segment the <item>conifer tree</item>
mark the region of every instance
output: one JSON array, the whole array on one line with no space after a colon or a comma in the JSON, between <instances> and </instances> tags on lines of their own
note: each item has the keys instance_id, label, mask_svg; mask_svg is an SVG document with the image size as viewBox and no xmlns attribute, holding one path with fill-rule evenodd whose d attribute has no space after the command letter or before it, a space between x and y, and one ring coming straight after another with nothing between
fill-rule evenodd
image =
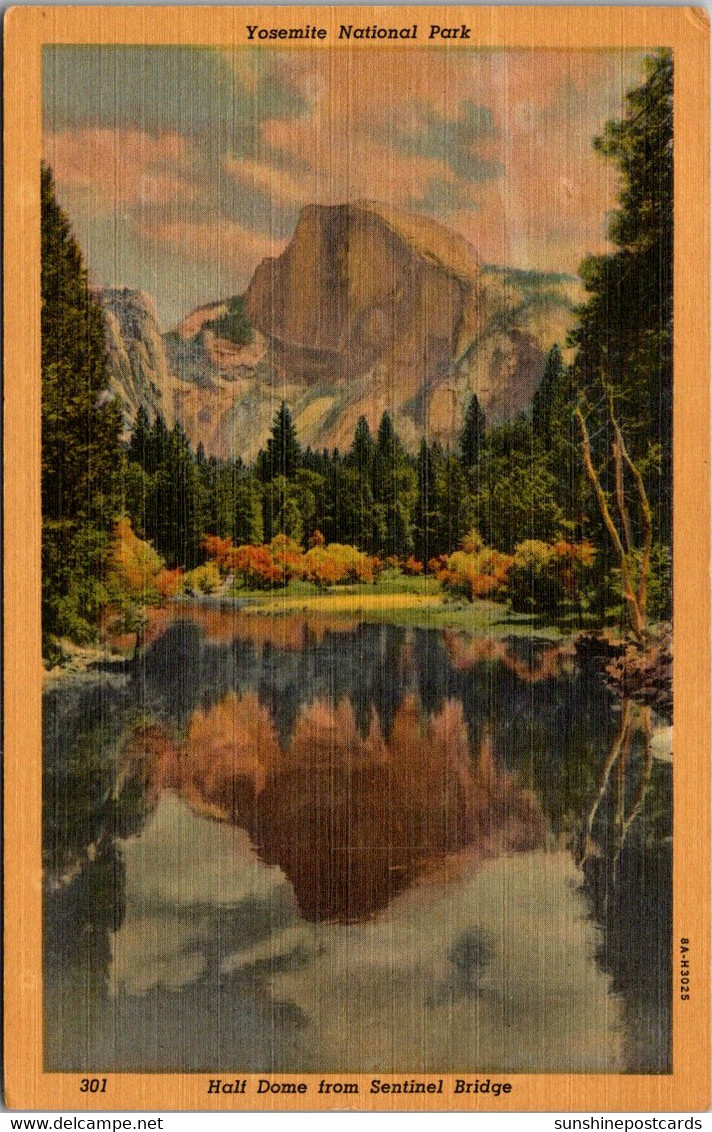
<instances>
[{"instance_id":1,"label":"conifer tree","mask_svg":"<svg viewBox=\"0 0 712 1132\"><path fill-rule=\"evenodd\" d=\"M86 266L67 219L56 200L52 174L46 166L41 169L41 298L43 589L43 639L47 645L51 636L67 635L76 639L89 639L99 612L110 534L117 504L121 417L119 404L109 396L103 316L99 305L89 291Z\"/></svg>"},{"instance_id":2,"label":"conifer tree","mask_svg":"<svg viewBox=\"0 0 712 1132\"><path fill-rule=\"evenodd\" d=\"M477 395L473 393L466 412L464 424L459 443L461 459L464 467L469 471L478 465L482 448L484 443L486 426L485 415L479 403Z\"/></svg>"},{"instance_id":3,"label":"conifer tree","mask_svg":"<svg viewBox=\"0 0 712 1132\"><path fill-rule=\"evenodd\" d=\"M384 533L382 543L377 549L379 553L388 556L406 556L412 553L413 547L412 517L414 512L417 493L416 472L395 431L389 413L384 411L379 426L374 457L373 494L376 508L383 526Z\"/></svg>"},{"instance_id":4,"label":"conifer tree","mask_svg":"<svg viewBox=\"0 0 712 1132\"><path fill-rule=\"evenodd\" d=\"M555 343L547 356L541 381L534 395L532 403L532 426L534 439L540 443L547 452L551 451L552 445L552 430L554 407L554 401L561 386L564 367L560 347Z\"/></svg>"},{"instance_id":5,"label":"conifer tree","mask_svg":"<svg viewBox=\"0 0 712 1132\"><path fill-rule=\"evenodd\" d=\"M350 466L355 468L363 475L370 479L372 475L375 452L375 447L366 417L361 416L357 423L351 448L344 461Z\"/></svg>"},{"instance_id":6,"label":"conifer tree","mask_svg":"<svg viewBox=\"0 0 712 1132\"><path fill-rule=\"evenodd\" d=\"M434 537L437 526L437 516L433 509L436 501L433 461L427 440L423 437L420 444L416 466L418 491L414 522L414 552L416 559L424 563L425 567L434 555L433 548Z\"/></svg>"},{"instance_id":7,"label":"conifer tree","mask_svg":"<svg viewBox=\"0 0 712 1132\"><path fill-rule=\"evenodd\" d=\"M275 416L270 436L267 442L266 449L261 451L258 458L258 473L263 482L269 482L279 475L292 480L300 464L301 458L301 450L290 411L284 400Z\"/></svg>"},{"instance_id":8,"label":"conifer tree","mask_svg":"<svg viewBox=\"0 0 712 1132\"><path fill-rule=\"evenodd\" d=\"M140 405L137 412L128 448L128 460L138 463L145 472L150 461L150 442L151 428L149 418L144 406Z\"/></svg>"}]
</instances>

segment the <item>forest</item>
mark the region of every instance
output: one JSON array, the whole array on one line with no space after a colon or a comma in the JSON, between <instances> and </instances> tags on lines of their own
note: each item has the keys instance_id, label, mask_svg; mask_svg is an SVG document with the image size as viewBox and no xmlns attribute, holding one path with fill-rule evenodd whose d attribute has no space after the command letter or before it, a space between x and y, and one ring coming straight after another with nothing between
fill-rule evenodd
<instances>
[{"instance_id":1,"label":"forest","mask_svg":"<svg viewBox=\"0 0 712 1132\"><path fill-rule=\"evenodd\" d=\"M287 404L277 405L271 433L254 463L220 460L193 449L180 423L171 428L139 409L129 441L122 439L121 406L109 397L102 313L88 286L87 266L56 197L51 169L42 168L42 585L43 651L48 664L62 659L61 639L89 643L111 610L138 632L146 605L159 604L183 590L198 593L296 588L317 593L342 584L430 584L459 601L490 599L553 622L568 616L569 627L615 626L641 644L671 613L672 413L672 251L673 245L672 58L662 50L647 60L645 82L628 94L622 118L608 122L593 146L618 170L618 208L608 223L612 253L585 258L579 270L587 296L569 340L553 347L546 358L530 412L510 422L488 422L474 393L466 407L458 442L449 449L423 436L417 454L406 451L386 411L374 433L362 416L348 450L313 451L300 442ZM236 334L250 338L243 311L238 305L226 315Z\"/></svg>"}]
</instances>

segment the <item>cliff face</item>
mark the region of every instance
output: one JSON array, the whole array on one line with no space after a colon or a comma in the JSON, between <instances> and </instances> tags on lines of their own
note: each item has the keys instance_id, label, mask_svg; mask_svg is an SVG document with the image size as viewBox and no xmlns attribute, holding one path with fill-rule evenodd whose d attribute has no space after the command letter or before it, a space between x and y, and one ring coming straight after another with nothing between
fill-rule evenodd
<instances>
[{"instance_id":1,"label":"cliff face","mask_svg":"<svg viewBox=\"0 0 712 1132\"><path fill-rule=\"evenodd\" d=\"M374 430L386 408L405 444L414 450L423 434L451 445L461 430L466 405L475 391L490 422L511 417L528 407L542 372L544 357L554 342L562 343L573 322L573 279L482 267L468 242L435 221L366 202L350 205L304 207L292 239L280 257L263 261L256 269L244 300L254 337L247 346L220 336L230 304L226 301L201 306L164 338L165 352L147 314L150 301L134 292L104 292L132 297L104 305L118 323L114 348L116 384L126 391L127 404L137 407L142 396L169 418L180 418L195 445L201 440L208 453L252 459L264 443L280 400L287 399L302 442L317 447L349 447L359 415L365 415Z\"/></svg>"},{"instance_id":2,"label":"cliff face","mask_svg":"<svg viewBox=\"0 0 712 1132\"><path fill-rule=\"evenodd\" d=\"M170 427L174 423L173 380L169 372L164 345L153 300L144 292L121 288L101 290L99 296L104 312L108 358L111 377L110 388L123 402L125 427L129 430L141 405L152 420L159 411Z\"/></svg>"},{"instance_id":3,"label":"cliff face","mask_svg":"<svg viewBox=\"0 0 712 1132\"><path fill-rule=\"evenodd\" d=\"M571 302L565 288L551 283L547 289L525 274L482 270L469 243L433 220L401 213L368 202L334 207L311 206L302 210L292 242L279 258L265 260L256 270L246 296L250 320L265 337L268 363L276 382L301 390L294 406L301 435L312 445L349 445L358 416L364 414L373 428L387 408L405 442L414 447L424 431L448 444L458 434L471 392L476 392L489 420L514 416L529 404L541 375L545 354L555 341L561 341L571 323Z\"/></svg>"},{"instance_id":4,"label":"cliff face","mask_svg":"<svg viewBox=\"0 0 712 1132\"><path fill-rule=\"evenodd\" d=\"M447 365L457 349L460 328L473 316L480 271L468 248L452 247L455 239L433 224L431 244L444 254L423 251L400 230L376 212L362 207L314 207L303 210L292 241L279 260L266 260L257 268L246 297L250 320L266 335L277 366L305 381L355 381L378 369L401 395L412 394Z\"/></svg>"}]
</instances>

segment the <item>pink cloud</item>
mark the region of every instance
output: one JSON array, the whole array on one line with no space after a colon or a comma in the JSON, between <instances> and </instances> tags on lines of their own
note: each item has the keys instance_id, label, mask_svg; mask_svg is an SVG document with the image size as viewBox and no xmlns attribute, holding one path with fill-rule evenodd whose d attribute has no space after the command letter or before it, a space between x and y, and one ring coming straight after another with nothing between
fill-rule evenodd
<instances>
[{"instance_id":1,"label":"pink cloud","mask_svg":"<svg viewBox=\"0 0 712 1132\"><path fill-rule=\"evenodd\" d=\"M223 221L194 222L181 220L143 226L142 234L145 238L169 245L176 251L189 255L195 260L213 265L223 262L238 270L244 265L251 269L266 256L277 255L282 251L287 241L251 231L238 223Z\"/></svg>"},{"instance_id":2,"label":"pink cloud","mask_svg":"<svg viewBox=\"0 0 712 1132\"><path fill-rule=\"evenodd\" d=\"M195 200L197 193L196 185L190 178L190 157L187 140L175 132L165 132L156 136L137 130L83 129L50 133L45 136L45 158L52 168L58 185L91 196L94 209L110 212L121 206Z\"/></svg>"},{"instance_id":3,"label":"pink cloud","mask_svg":"<svg viewBox=\"0 0 712 1132\"><path fill-rule=\"evenodd\" d=\"M241 184L252 187L266 193L277 205L296 205L309 197L309 178L298 178L268 163L225 157L222 163L225 170Z\"/></svg>"}]
</instances>

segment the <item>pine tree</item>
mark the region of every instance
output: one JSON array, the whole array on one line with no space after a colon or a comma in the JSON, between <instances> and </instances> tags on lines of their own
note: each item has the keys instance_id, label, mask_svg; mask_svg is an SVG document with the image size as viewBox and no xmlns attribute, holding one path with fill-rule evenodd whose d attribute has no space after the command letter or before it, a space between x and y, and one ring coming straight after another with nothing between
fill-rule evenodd
<instances>
[{"instance_id":1,"label":"pine tree","mask_svg":"<svg viewBox=\"0 0 712 1132\"><path fill-rule=\"evenodd\" d=\"M106 569L109 537L118 503L118 475L121 465L120 431L121 421L120 405L105 393L109 386L102 311L89 291L86 267L67 220L56 200L52 172L45 166L41 172L41 298L43 586L43 639L61 635L89 639L102 602L102 579Z\"/></svg>"},{"instance_id":2,"label":"pine tree","mask_svg":"<svg viewBox=\"0 0 712 1132\"><path fill-rule=\"evenodd\" d=\"M433 445L432 457L433 461L434 493L432 547L432 555L438 555L452 552L458 548L463 539L476 524L475 500L470 490L463 465L456 455Z\"/></svg>"},{"instance_id":3,"label":"pine tree","mask_svg":"<svg viewBox=\"0 0 712 1132\"><path fill-rule=\"evenodd\" d=\"M289 408L284 400L275 416L270 436L267 442L266 450L261 451L258 458L258 473L263 482L269 482L277 476L283 476L288 479L292 479L300 465L301 457L301 450Z\"/></svg>"},{"instance_id":4,"label":"pine tree","mask_svg":"<svg viewBox=\"0 0 712 1132\"><path fill-rule=\"evenodd\" d=\"M357 423L351 448L344 459L342 473L340 477L338 493L340 520L340 540L372 553L380 550L381 539L377 529L373 483L376 449L366 417L361 416Z\"/></svg>"},{"instance_id":5,"label":"pine tree","mask_svg":"<svg viewBox=\"0 0 712 1132\"><path fill-rule=\"evenodd\" d=\"M395 431L389 413L384 411L378 430L373 466L373 495L378 516L375 523L382 522L384 532L382 545L377 548L380 554L388 556L406 556L412 553L413 547L412 522L417 496L416 472Z\"/></svg>"},{"instance_id":6,"label":"pine tree","mask_svg":"<svg viewBox=\"0 0 712 1132\"><path fill-rule=\"evenodd\" d=\"M541 381L534 395L532 403L532 427L535 441L539 442L547 452L551 451L552 445L552 416L554 409L554 401L561 386L562 382L564 366L560 348L556 343L547 356Z\"/></svg>"},{"instance_id":7,"label":"pine tree","mask_svg":"<svg viewBox=\"0 0 712 1132\"><path fill-rule=\"evenodd\" d=\"M421 438L416 468L418 492L414 520L414 552L416 559L424 563L425 567L433 556L433 539L437 524L437 517L433 510L435 499L435 478L431 451L426 439Z\"/></svg>"},{"instance_id":8,"label":"pine tree","mask_svg":"<svg viewBox=\"0 0 712 1132\"><path fill-rule=\"evenodd\" d=\"M469 471L476 467L479 463L482 447L484 442L486 425L485 416L476 394L473 393L466 412L463 430L461 434L459 443L461 459L464 467Z\"/></svg>"},{"instance_id":9,"label":"pine tree","mask_svg":"<svg viewBox=\"0 0 712 1132\"><path fill-rule=\"evenodd\" d=\"M135 418L128 449L128 456L130 460L139 464L143 470L147 472L150 461L150 442L151 428L149 418L144 406L140 405Z\"/></svg>"},{"instance_id":10,"label":"pine tree","mask_svg":"<svg viewBox=\"0 0 712 1132\"><path fill-rule=\"evenodd\" d=\"M234 491L234 506L232 532L232 540L235 546L246 544L260 545L263 541L264 535L262 505L262 497L259 484L253 476L242 474L238 476Z\"/></svg>"},{"instance_id":11,"label":"pine tree","mask_svg":"<svg viewBox=\"0 0 712 1132\"><path fill-rule=\"evenodd\" d=\"M169 450L169 433L163 416L158 412L154 421L149 434L146 470L150 475L164 464L168 456Z\"/></svg>"},{"instance_id":12,"label":"pine tree","mask_svg":"<svg viewBox=\"0 0 712 1132\"><path fill-rule=\"evenodd\" d=\"M375 447L368 423L365 417L361 415L357 423L351 448L345 459L345 463L357 469L361 475L371 478L373 470Z\"/></svg>"}]
</instances>

